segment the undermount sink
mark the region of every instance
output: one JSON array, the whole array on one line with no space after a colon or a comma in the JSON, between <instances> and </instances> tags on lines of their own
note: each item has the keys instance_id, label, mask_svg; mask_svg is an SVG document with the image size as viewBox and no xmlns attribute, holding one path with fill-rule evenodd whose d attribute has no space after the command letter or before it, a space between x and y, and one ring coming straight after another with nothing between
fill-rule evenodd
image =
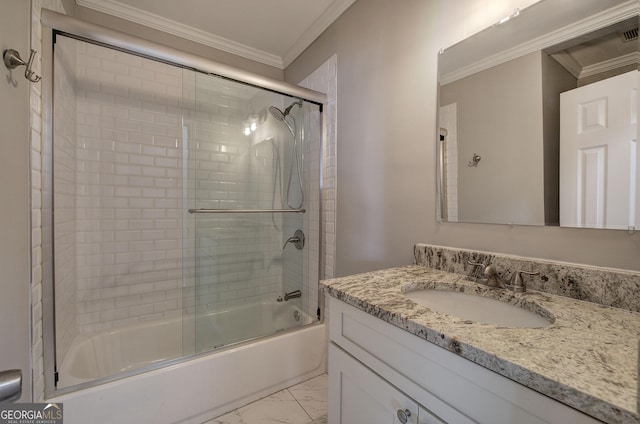
<instances>
[{"instance_id":1,"label":"undermount sink","mask_svg":"<svg viewBox=\"0 0 640 424\"><path fill-rule=\"evenodd\" d=\"M424 289L403 293L406 297L418 304L429 308L434 311L479 323L491 324L504 327L517 328L541 328L552 324L549 320L538 314L514 305L486 297L454 291Z\"/></svg>"}]
</instances>

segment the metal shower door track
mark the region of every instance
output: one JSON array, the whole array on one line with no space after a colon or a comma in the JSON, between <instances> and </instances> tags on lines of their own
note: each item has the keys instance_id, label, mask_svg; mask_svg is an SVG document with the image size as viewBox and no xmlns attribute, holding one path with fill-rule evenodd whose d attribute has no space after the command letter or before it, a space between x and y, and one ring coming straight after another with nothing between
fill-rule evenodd
<instances>
[{"instance_id":1,"label":"metal shower door track","mask_svg":"<svg viewBox=\"0 0 640 424\"><path fill-rule=\"evenodd\" d=\"M322 106L328 102L325 94L282 81L255 74L244 70L220 63L150 41L87 22L56 12L46 9L41 10L41 22L44 27L71 37L113 48L139 56L212 75L215 75L304 100Z\"/></svg>"}]
</instances>

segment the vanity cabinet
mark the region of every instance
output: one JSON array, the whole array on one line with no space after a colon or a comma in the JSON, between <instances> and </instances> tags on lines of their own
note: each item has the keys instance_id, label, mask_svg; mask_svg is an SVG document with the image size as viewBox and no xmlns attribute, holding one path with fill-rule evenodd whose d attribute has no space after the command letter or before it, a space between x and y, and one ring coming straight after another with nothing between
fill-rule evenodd
<instances>
[{"instance_id":1,"label":"vanity cabinet","mask_svg":"<svg viewBox=\"0 0 640 424\"><path fill-rule=\"evenodd\" d=\"M329 361L332 365L332 372L331 376L337 388L332 385L330 392L330 405L340 405L340 410L331 415L330 423L404 424L440 424L444 423L426 409L348 354L332 343L329 348Z\"/></svg>"},{"instance_id":2,"label":"vanity cabinet","mask_svg":"<svg viewBox=\"0 0 640 424\"><path fill-rule=\"evenodd\" d=\"M524 424L556 423L571 424L593 424L601 422L565 405L407 332L334 298L329 297L329 424L342 424L408 423L415 424L513 423Z\"/></svg>"}]
</instances>

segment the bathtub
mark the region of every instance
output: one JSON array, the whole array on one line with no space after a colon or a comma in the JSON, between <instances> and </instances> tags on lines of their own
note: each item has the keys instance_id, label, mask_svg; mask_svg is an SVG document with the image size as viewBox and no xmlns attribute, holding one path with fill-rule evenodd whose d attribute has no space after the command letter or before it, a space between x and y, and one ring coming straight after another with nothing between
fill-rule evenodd
<instances>
[{"instance_id":1,"label":"bathtub","mask_svg":"<svg viewBox=\"0 0 640 424\"><path fill-rule=\"evenodd\" d=\"M291 331L284 331L299 324L300 312L291 302L266 302L201 316L195 323L178 318L141 324L106 332L78 340L72 345L61 365L59 387L67 387L145 367L193 353L183 351L183 345L193 347L193 339L197 333L198 350L217 349L212 352L166 366L69 393L47 400L64 404L65 423L200 423L289 386L326 372L326 330L324 324L313 324ZM254 339L253 341L225 347L237 338L239 332L242 339ZM258 338L273 333L277 335Z\"/></svg>"}]
</instances>

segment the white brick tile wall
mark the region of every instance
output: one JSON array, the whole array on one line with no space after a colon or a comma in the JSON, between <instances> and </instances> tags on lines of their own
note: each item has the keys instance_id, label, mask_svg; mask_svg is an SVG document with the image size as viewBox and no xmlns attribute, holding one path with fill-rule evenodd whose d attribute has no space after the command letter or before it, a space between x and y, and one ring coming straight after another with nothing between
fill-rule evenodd
<instances>
[{"instance_id":1,"label":"white brick tile wall","mask_svg":"<svg viewBox=\"0 0 640 424\"><path fill-rule=\"evenodd\" d=\"M333 55L298 85L321 92L326 93L328 103L324 112L325 127L326 133L324 137L323 154L323 180L322 203L322 222L324 258L321 258L324 278L330 278L334 277L335 255L335 228L336 188L336 147L337 99L337 55ZM311 163L317 163L312 158Z\"/></svg>"}]
</instances>

